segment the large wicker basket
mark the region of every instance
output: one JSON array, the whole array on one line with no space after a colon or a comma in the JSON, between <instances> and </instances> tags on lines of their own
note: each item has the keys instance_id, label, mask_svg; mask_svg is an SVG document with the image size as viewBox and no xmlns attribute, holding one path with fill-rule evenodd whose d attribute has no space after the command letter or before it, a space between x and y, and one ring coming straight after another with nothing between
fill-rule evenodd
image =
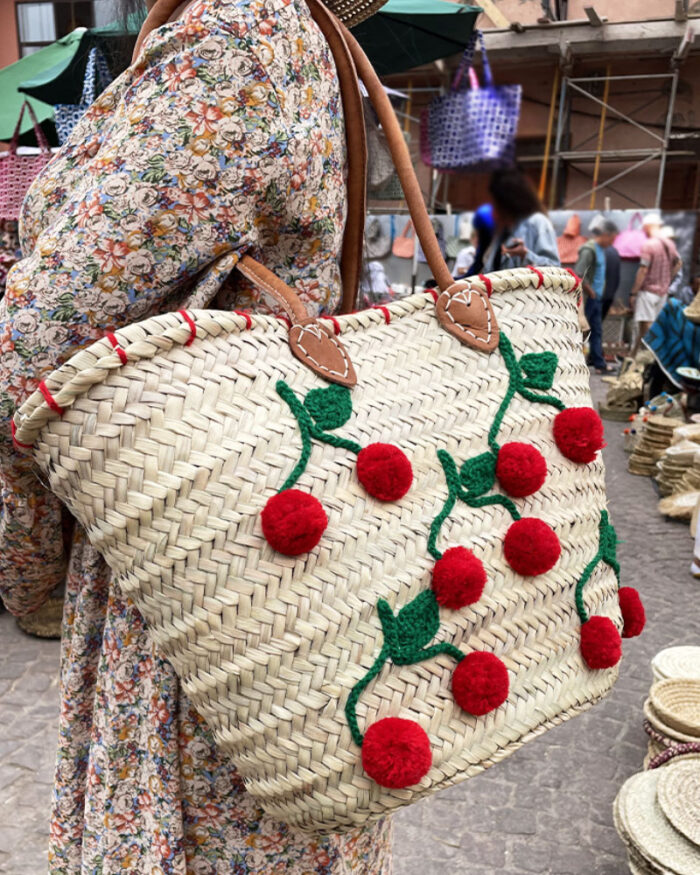
<instances>
[{"instance_id":1,"label":"large wicker basket","mask_svg":"<svg viewBox=\"0 0 700 875\"><path fill-rule=\"evenodd\" d=\"M301 402L324 383L289 352L284 324L274 318L208 311L160 316L122 330L78 354L48 379L17 413L17 442L34 446L34 455L54 491L64 499L144 616L156 646L172 662L189 696L266 810L283 820L317 830L343 830L480 772L541 732L588 707L610 690L618 669L590 669L582 655L577 583L589 613L622 627L615 572L609 564L597 563L605 499L603 462L580 464L563 457L552 436L557 408L516 394L507 409L497 440L524 442L538 449L547 461L547 481L533 496L513 500L521 516L544 519L561 543L561 556L550 571L523 577L504 558L504 537L514 521L503 503L472 507L459 500L430 546L431 525L445 505L449 485L437 451L447 451L457 465L488 451L490 428L508 387L508 372L502 352L483 354L463 346L438 324L432 297L424 293L385 307L338 318L338 329L357 372L350 416L332 435L363 447L379 442L399 447L411 461L414 482L405 497L391 503L371 497L358 478L354 451L317 440L295 488L319 498L329 522L318 546L295 558L275 552L262 534L261 512L299 463L302 452L300 426L279 381ZM508 670L509 687L506 702L480 717L457 706L451 686L456 660L451 650L405 666L387 659L357 697L355 712L360 733L389 715L415 721L428 736L433 765L415 786L394 790L368 778L345 711L352 690L363 683L383 647L385 633L377 606L385 598L394 613L430 591L436 554L456 546L468 548L483 564L488 579L480 599L459 611L440 607L440 628L431 640L461 651L495 653ZM490 276L493 309L516 357L548 350L558 356L550 394L571 408L590 405L588 372L580 350L574 278L562 269L546 269L542 285L536 272L522 269Z\"/></svg>"}]
</instances>

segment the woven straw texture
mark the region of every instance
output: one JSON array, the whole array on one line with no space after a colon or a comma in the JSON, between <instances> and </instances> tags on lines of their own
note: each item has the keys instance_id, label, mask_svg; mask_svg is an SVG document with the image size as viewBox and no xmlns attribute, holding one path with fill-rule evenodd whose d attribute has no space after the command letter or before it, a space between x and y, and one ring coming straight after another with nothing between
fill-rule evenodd
<instances>
[{"instance_id":1,"label":"woven straw texture","mask_svg":"<svg viewBox=\"0 0 700 875\"><path fill-rule=\"evenodd\" d=\"M655 681L671 678L676 679L691 679L700 680L700 647L688 645L671 647L665 649L656 654L652 661L652 670Z\"/></svg>"},{"instance_id":2,"label":"woven straw texture","mask_svg":"<svg viewBox=\"0 0 700 875\"><path fill-rule=\"evenodd\" d=\"M652 684L649 697L651 705L661 720L677 733L700 737L700 680L682 679L666 679Z\"/></svg>"},{"instance_id":3,"label":"woven straw texture","mask_svg":"<svg viewBox=\"0 0 700 875\"><path fill-rule=\"evenodd\" d=\"M671 768L665 769L659 779L658 788L658 800L662 810L671 824L681 833L696 845L700 846L700 762L693 760L678 763Z\"/></svg>"},{"instance_id":4,"label":"woven straw texture","mask_svg":"<svg viewBox=\"0 0 700 875\"><path fill-rule=\"evenodd\" d=\"M357 716L362 731L387 715L413 719L429 734L433 766L418 785L398 791L380 787L366 776L343 710L351 688L369 671L383 643L376 602L384 597L395 611L429 587L434 563L427 550L429 526L445 502L448 487L435 453L445 447L459 462L487 449L487 432L506 391L506 370L500 353L484 354L465 347L439 326L430 295L416 295L386 307L338 318L342 340L357 370L358 384L352 391L352 415L341 434L364 446L377 441L398 445L411 460L415 480L399 502L384 503L371 498L357 482L354 455L315 441L307 468L296 486L321 500L330 522L318 547L295 559L274 553L261 534L260 513L299 460L301 442L296 421L274 387L283 378L299 397L324 384L290 354L283 322L253 315L251 328L235 312L191 311L197 339L178 313L157 317L116 332L127 365L106 338L80 353L45 382L63 412L60 418L37 391L16 415L18 441L29 444L52 489L64 499L146 619L155 644L173 664L191 701L212 727L219 745L232 756L249 789L272 816L308 829L343 831L482 771L546 729L568 719L605 695L616 679L617 668L592 671L583 663L574 593L578 579L598 550L598 527L605 500L603 462L579 466L561 456L552 438L553 407L516 398L509 408L498 440L533 443L547 459L548 475L542 490L516 503L523 516L538 516L552 527L563 545L560 559L549 573L527 579L514 573L503 557L503 537L511 521L503 506L457 507L441 530L440 547L467 546L483 561L489 579L478 603L458 611L440 610L440 638L467 653L476 650L494 652L508 667L510 690L505 704L481 718L458 708L450 692L454 661L445 654L407 667L386 663L358 701ZM542 289L534 272L522 269L491 275L494 312L518 355L550 349L559 357L552 391L568 406L590 405L589 378L581 349L573 278L561 269L545 269ZM588 610L622 626L614 571L600 564L584 590Z\"/></svg>"},{"instance_id":5,"label":"woven straw texture","mask_svg":"<svg viewBox=\"0 0 700 875\"><path fill-rule=\"evenodd\" d=\"M614 821L618 833L627 847L633 861L643 871L671 873L675 875L696 875L700 870L700 849L685 838L669 823L660 806L657 796L658 781L674 768L684 767L684 763L680 762L661 770L638 773L627 780L621 789L614 806Z\"/></svg>"}]
</instances>

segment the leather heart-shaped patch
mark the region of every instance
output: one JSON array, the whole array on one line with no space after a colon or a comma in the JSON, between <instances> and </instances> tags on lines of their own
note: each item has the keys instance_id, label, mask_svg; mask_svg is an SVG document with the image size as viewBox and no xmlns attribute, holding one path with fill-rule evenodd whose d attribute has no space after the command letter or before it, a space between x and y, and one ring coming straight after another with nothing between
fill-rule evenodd
<instances>
[{"instance_id":1,"label":"leather heart-shaped patch","mask_svg":"<svg viewBox=\"0 0 700 875\"><path fill-rule=\"evenodd\" d=\"M497 347L499 340L499 328L487 293L462 281L454 284L440 294L436 304L437 317L441 325L464 344L482 351L491 351Z\"/></svg>"},{"instance_id":2,"label":"leather heart-shaped patch","mask_svg":"<svg viewBox=\"0 0 700 875\"><path fill-rule=\"evenodd\" d=\"M357 379L352 363L344 347L326 326L314 320L293 325L289 332L289 341L292 352L301 362L327 381L350 387L356 385Z\"/></svg>"}]
</instances>

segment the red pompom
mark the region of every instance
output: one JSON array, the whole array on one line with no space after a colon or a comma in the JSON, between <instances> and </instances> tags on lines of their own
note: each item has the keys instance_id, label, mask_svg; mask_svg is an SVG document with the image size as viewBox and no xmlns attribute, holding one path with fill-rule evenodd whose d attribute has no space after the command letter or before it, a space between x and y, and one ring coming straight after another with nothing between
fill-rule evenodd
<instances>
[{"instance_id":1,"label":"red pompom","mask_svg":"<svg viewBox=\"0 0 700 875\"><path fill-rule=\"evenodd\" d=\"M496 475L502 488L510 495L514 497L523 497L536 493L542 486L547 476L547 466L543 455L532 445L520 442L511 442L502 446L498 454L496 466Z\"/></svg>"},{"instance_id":2,"label":"red pompom","mask_svg":"<svg viewBox=\"0 0 700 875\"><path fill-rule=\"evenodd\" d=\"M554 531L543 521L537 518L524 518L513 523L506 534L504 542L504 552L506 559L511 567L516 573L526 576L535 576L546 573L555 565L559 558L561 551L559 540Z\"/></svg>"},{"instance_id":3,"label":"red pompom","mask_svg":"<svg viewBox=\"0 0 700 875\"><path fill-rule=\"evenodd\" d=\"M605 446L603 424L598 414L590 407L564 409L555 417L553 425L553 432L556 443L561 453L567 458L578 463L590 463L595 459L596 453Z\"/></svg>"},{"instance_id":4,"label":"red pompom","mask_svg":"<svg viewBox=\"0 0 700 875\"><path fill-rule=\"evenodd\" d=\"M358 478L368 493L374 497L383 501L394 501L403 497L408 491L412 483L413 474L411 465L406 455L397 447L390 444L374 443L361 450L357 458L357 470Z\"/></svg>"},{"instance_id":5,"label":"red pompom","mask_svg":"<svg viewBox=\"0 0 700 875\"><path fill-rule=\"evenodd\" d=\"M270 498L261 514L262 530L267 541L276 551L289 556L296 556L312 550L318 543L327 525L328 521L325 511L319 501L311 495L300 490L288 489Z\"/></svg>"},{"instance_id":6,"label":"red pompom","mask_svg":"<svg viewBox=\"0 0 700 875\"><path fill-rule=\"evenodd\" d=\"M593 616L581 626L581 651L584 659L590 669L602 669L614 667L621 658L622 652L621 637L614 624L609 618L601 616Z\"/></svg>"},{"instance_id":7,"label":"red pompom","mask_svg":"<svg viewBox=\"0 0 700 875\"><path fill-rule=\"evenodd\" d=\"M455 610L476 602L480 599L486 582L486 573L482 562L469 550L461 546L448 549L434 567L432 577L432 586L437 602L444 607Z\"/></svg>"},{"instance_id":8,"label":"red pompom","mask_svg":"<svg viewBox=\"0 0 700 875\"><path fill-rule=\"evenodd\" d=\"M427 735L416 721L393 717L380 719L370 726L365 734L362 749L362 762L366 773L381 786L394 789L404 788L417 784L430 769L432 762L430 743Z\"/></svg>"},{"instance_id":9,"label":"red pompom","mask_svg":"<svg viewBox=\"0 0 700 875\"><path fill-rule=\"evenodd\" d=\"M627 638L631 638L640 635L645 626L646 618L644 607L638 592L632 587L621 587L618 594L620 606L624 623L622 637Z\"/></svg>"},{"instance_id":10,"label":"red pompom","mask_svg":"<svg viewBox=\"0 0 700 875\"><path fill-rule=\"evenodd\" d=\"M493 654L486 652L472 652L459 662L453 673L452 682L452 691L456 702L465 711L476 716L484 715L497 708L507 699L509 690L509 680L507 668L501 660Z\"/></svg>"}]
</instances>

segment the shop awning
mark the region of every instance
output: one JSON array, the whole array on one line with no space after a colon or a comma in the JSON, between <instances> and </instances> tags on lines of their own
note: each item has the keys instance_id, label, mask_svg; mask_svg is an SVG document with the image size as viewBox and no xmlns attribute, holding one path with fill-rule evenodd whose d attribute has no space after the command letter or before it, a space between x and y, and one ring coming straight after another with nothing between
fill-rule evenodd
<instances>
[{"instance_id":1,"label":"shop awning","mask_svg":"<svg viewBox=\"0 0 700 875\"><path fill-rule=\"evenodd\" d=\"M353 33L366 52L380 76L401 72L463 51L472 33L476 19L481 10L478 6L466 6L443 0L389 0L378 13L353 29Z\"/></svg>"}]
</instances>

